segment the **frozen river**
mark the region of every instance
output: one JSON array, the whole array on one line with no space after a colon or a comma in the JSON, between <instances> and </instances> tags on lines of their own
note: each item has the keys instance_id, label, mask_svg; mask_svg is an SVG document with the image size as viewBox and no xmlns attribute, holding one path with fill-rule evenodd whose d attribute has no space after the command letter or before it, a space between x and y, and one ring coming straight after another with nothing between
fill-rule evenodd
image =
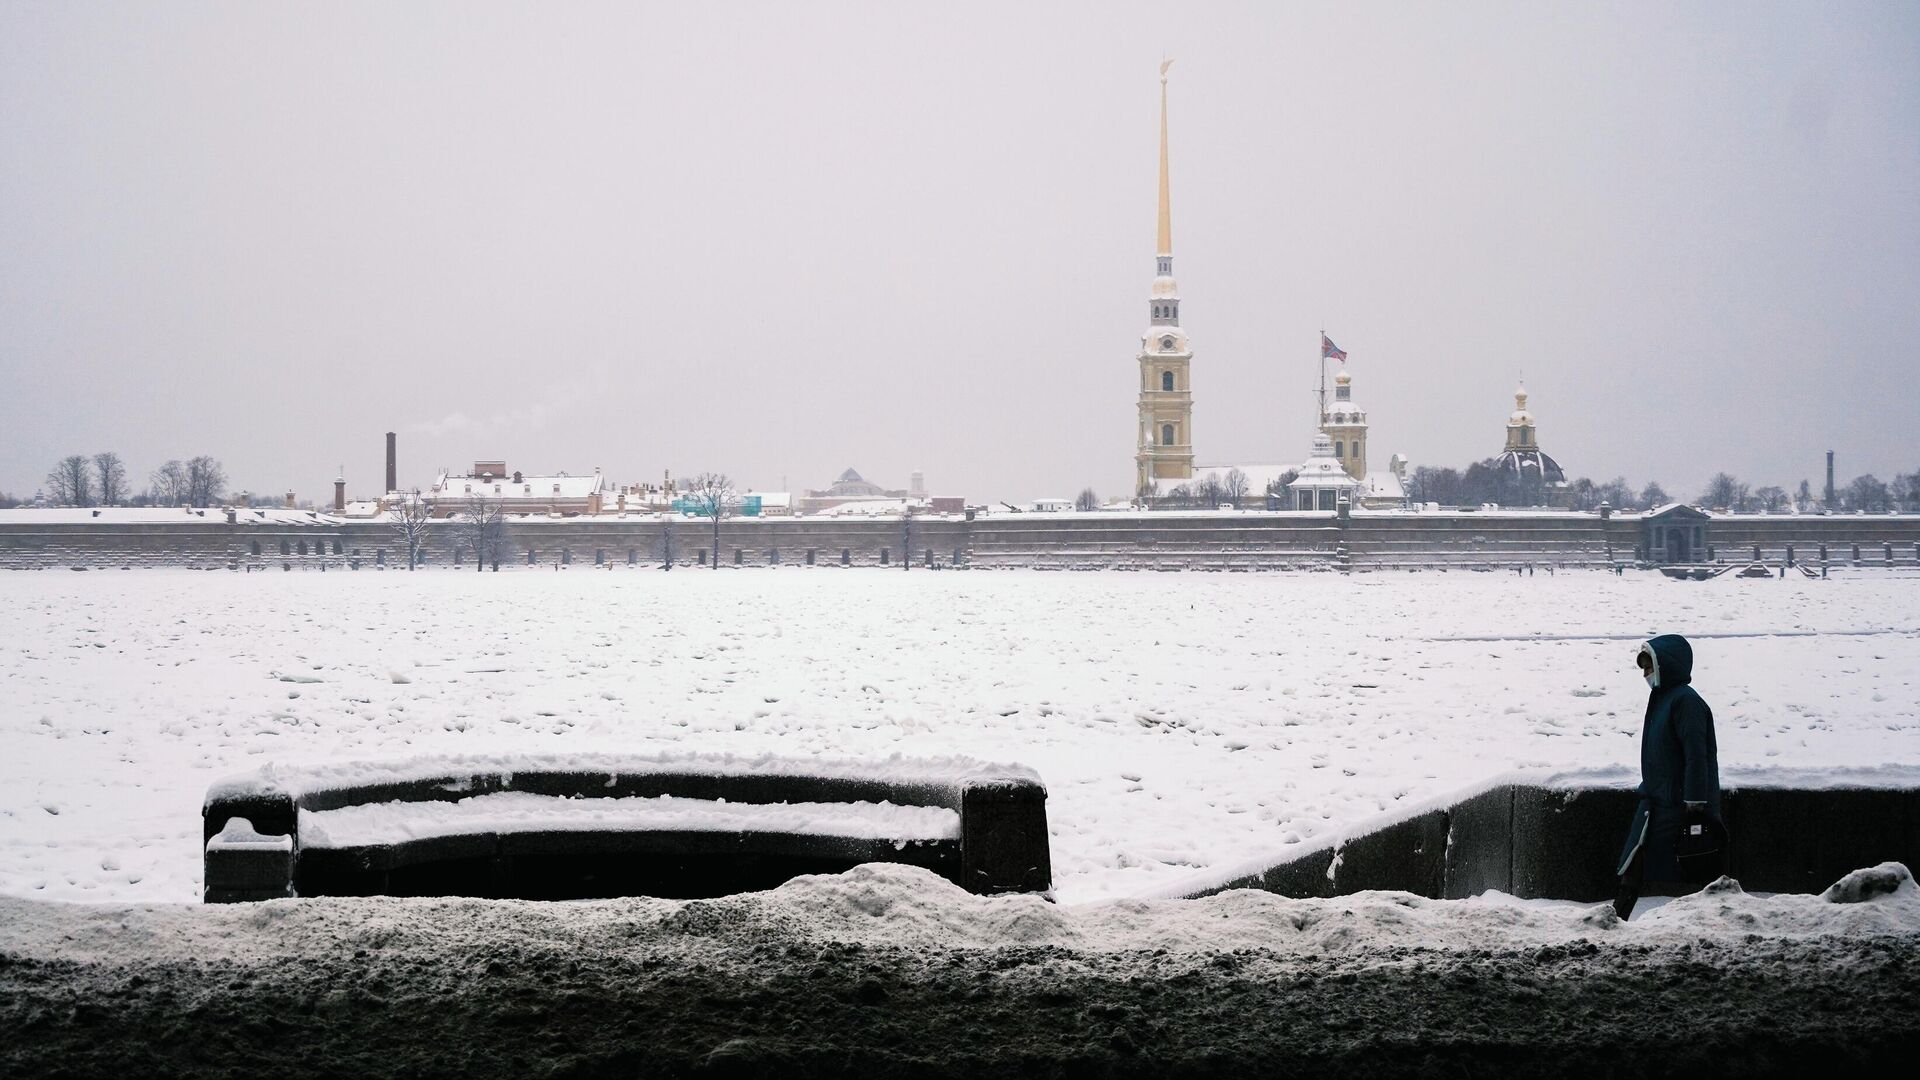
<instances>
[{"instance_id":1,"label":"frozen river","mask_svg":"<svg viewBox=\"0 0 1920 1080\"><path fill-rule=\"evenodd\" d=\"M210 780L262 764L454 753L683 750L840 756L961 755L1033 765L1048 783L1056 890L1070 904L1132 894L1261 855L1515 767L1633 766L1645 690L1631 659L1641 636L1675 631L1696 639L1696 684L1715 710L1723 767L1920 765L1920 578L1862 573L1829 579L1669 581L1652 574L1194 574L785 570L663 572L576 570L467 573L8 572L0 585L0 892L45 899L190 901L199 898L200 798Z\"/></svg>"}]
</instances>

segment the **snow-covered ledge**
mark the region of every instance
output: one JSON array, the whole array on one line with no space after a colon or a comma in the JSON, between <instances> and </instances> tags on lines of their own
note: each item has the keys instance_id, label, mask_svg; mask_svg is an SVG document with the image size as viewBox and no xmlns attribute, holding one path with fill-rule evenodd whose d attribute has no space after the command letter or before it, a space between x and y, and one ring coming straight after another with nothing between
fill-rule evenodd
<instances>
[{"instance_id":1,"label":"snow-covered ledge","mask_svg":"<svg viewBox=\"0 0 1920 1080\"><path fill-rule=\"evenodd\" d=\"M1446 795L1418 801L1310 842L1267 851L1236 864L1219 866L1140 894L1141 899L1198 897L1246 887L1296 897L1328 897L1372 890L1400 890L1434 898L1465 898L1491 890L1526 898L1599 901L1614 895L1614 868L1637 800L1637 773L1623 767L1569 771L1523 770L1504 773ZM1890 860L1920 866L1920 765L1888 764L1857 767L1734 767L1722 770L1723 811L1730 834L1729 871L1747 890L1771 893L1816 893L1852 870Z\"/></svg>"},{"instance_id":2,"label":"snow-covered ledge","mask_svg":"<svg viewBox=\"0 0 1920 1080\"><path fill-rule=\"evenodd\" d=\"M668 889L676 895L698 895L775 884L794 873L833 870L876 860L924 866L977 893L1044 892L1051 887L1044 786L1031 768L960 758L845 760L696 754L640 755L565 755L432 757L389 762L266 767L212 785L203 804L206 901L227 902L301 895L412 893L559 897Z\"/></svg>"}]
</instances>

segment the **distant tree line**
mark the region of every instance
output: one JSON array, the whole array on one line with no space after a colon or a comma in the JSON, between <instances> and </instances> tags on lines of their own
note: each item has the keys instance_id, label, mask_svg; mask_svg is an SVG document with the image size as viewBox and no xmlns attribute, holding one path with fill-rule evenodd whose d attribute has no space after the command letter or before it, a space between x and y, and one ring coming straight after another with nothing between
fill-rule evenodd
<instances>
[{"instance_id":1,"label":"distant tree line","mask_svg":"<svg viewBox=\"0 0 1920 1080\"><path fill-rule=\"evenodd\" d=\"M1806 512L1822 509L1877 512L1892 510L1920 511L1920 473L1919 469L1885 483L1868 473L1837 489L1830 501L1822 494L1816 495L1809 480L1801 479L1792 491L1777 485L1752 486L1723 471L1715 475L1694 502L1707 508L1749 512L1795 509ZM1537 478L1520 476L1491 457L1460 470L1448 467L1420 467L1407 480L1411 500L1453 506L1492 504L1508 506L1538 505L1545 501ZM1650 510L1677 500L1656 480L1636 489L1624 476L1601 482L1584 477L1569 481L1567 488L1571 509L1595 510L1603 503L1620 510Z\"/></svg>"},{"instance_id":2,"label":"distant tree line","mask_svg":"<svg viewBox=\"0 0 1920 1080\"><path fill-rule=\"evenodd\" d=\"M131 489L125 464L116 452L104 451L90 455L74 454L60 459L47 474L41 497L52 505L70 507L116 506L212 506L225 498L228 484L222 464L211 456L201 455L185 461L169 460L150 474L148 489L137 493ZM20 501L8 496L0 497L0 506L18 506Z\"/></svg>"},{"instance_id":3,"label":"distant tree line","mask_svg":"<svg viewBox=\"0 0 1920 1080\"><path fill-rule=\"evenodd\" d=\"M1806 511L1822 508L1843 511L1884 512L1895 510L1920 511L1920 468L1913 472L1896 475L1889 484L1868 473L1859 476L1843 486L1837 486L1830 496L1824 492L1816 496L1809 480L1802 479L1792 493L1776 485L1753 487L1724 472L1714 475L1698 501L1708 508L1750 512L1781 510L1791 508Z\"/></svg>"}]
</instances>

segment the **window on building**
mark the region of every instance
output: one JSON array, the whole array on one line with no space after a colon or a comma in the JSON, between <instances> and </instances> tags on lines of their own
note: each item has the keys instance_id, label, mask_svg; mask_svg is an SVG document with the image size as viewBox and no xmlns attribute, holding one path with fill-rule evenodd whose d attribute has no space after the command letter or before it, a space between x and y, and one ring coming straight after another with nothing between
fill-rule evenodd
<instances>
[{"instance_id":1,"label":"window on building","mask_svg":"<svg viewBox=\"0 0 1920 1080\"><path fill-rule=\"evenodd\" d=\"M1330 488L1319 489L1318 498L1318 510L1336 510L1337 491Z\"/></svg>"},{"instance_id":2,"label":"window on building","mask_svg":"<svg viewBox=\"0 0 1920 1080\"><path fill-rule=\"evenodd\" d=\"M1169 446L1174 445L1174 425L1170 424L1163 424L1161 431L1161 441L1163 445Z\"/></svg>"},{"instance_id":3,"label":"window on building","mask_svg":"<svg viewBox=\"0 0 1920 1080\"><path fill-rule=\"evenodd\" d=\"M605 565L605 549L596 549L595 560L595 565Z\"/></svg>"},{"instance_id":4,"label":"window on building","mask_svg":"<svg viewBox=\"0 0 1920 1080\"><path fill-rule=\"evenodd\" d=\"M334 555L338 555L342 554L342 542L337 539L332 542L332 552Z\"/></svg>"},{"instance_id":5,"label":"window on building","mask_svg":"<svg viewBox=\"0 0 1920 1080\"><path fill-rule=\"evenodd\" d=\"M840 562L842 566L849 566L851 563L851 556L850 549L843 549Z\"/></svg>"},{"instance_id":6,"label":"window on building","mask_svg":"<svg viewBox=\"0 0 1920 1080\"><path fill-rule=\"evenodd\" d=\"M1335 440L1334 445L1335 456L1338 458L1344 458L1345 454L1344 445L1344 441L1340 440Z\"/></svg>"},{"instance_id":7,"label":"window on building","mask_svg":"<svg viewBox=\"0 0 1920 1080\"><path fill-rule=\"evenodd\" d=\"M529 567L535 565L537 561L537 550L529 548L527 552L526 563Z\"/></svg>"},{"instance_id":8,"label":"window on building","mask_svg":"<svg viewBox=\"0 0 1920 1080\"><path fill-rule=\"evenodd\" d=\"M283 539L279 542L280 552L283 556L291 555L290 545L287 540Z\"/></svg>"},{"instance_id":9,"label":"window on building","mask_svg":"<svg viewBox=\"0 0 1920 1080\"><path fill-rule=\"evenodd\" d=\"M571 565L571 553L570 548L563 548L561 558L562 565Z\"/></svg>"},{"instance_id":10,"label":"window on building","mask_svg":"<svg viewBox=\"0 0 1920 1080\"><path fill-rule=\"evenodd\" d=\"M261 548L260 543L256 540L251 541L251 551L252 555L257 556L261 555Z\"/></svg>"},{"instance_id":11,"label":"window on building","mask_svg":"<svg viewBox=\"0 0 1920 1080\"><path fill-rule=\"evenodd\" d=\"M1175 377L1173 371L1163 371L1161 378L1161 390L1169 392L1175 390Z\"/></svg>"},{"instance_id":12,"label":"window on building","mask_svg":"<svg viewBox=\"0 0 1920 1080\"><path fill-rule=\"evenodd\" d=\"M697 555L697 565L706 565L707 553L706 549L699 549Z\"/></svg>"},{"instance_id":13,"label":"window on building","mask_svg":"<svg viewBox=\"0 0 1920 1080\"><path fill-rule=\"evenodd\" d=\"M769 549L768 561L769 565L773 565L777 566L779 563L779 557L778 548Z\"/></svg>"},{"instance_id":14,"label":"window on building","mask_svg":"<svg viewBox=\"0 0 1920 1080\"><path fill-rule=\"evenodd\" d=\"M880 565L890 565L890 549L882 548L880 552Z\"/></svg>"},{"instance_id":15,"label":"window on building","mask_svg":"<svg viewBox=\"0 0 1920 1080\"><path fill-rule=\"evenodd\" d=\"M1313 509L1313 498L1312 491L1308 489L1302 489L1296 492L1296 510L1308 511Z\"/></svg>"},{"instance_id":16,"label":"window on building","mask_svg":"<svg viewBox=\"0 0 1920 1080\"><path fill-rule=\"evenodd\" d=\"M806 554L806 565L811 566L816 565L816 549L809 549Z\"/></svg>"},{"instance_id":17,"label":"window on building","mask_svg":"<svg viewBox=\"0 0 1920 1080\"><path fill-rule=\"evenodd\" d=\"M627 561L628 565L637 565L637 549L631 548L630 547Z\"/></svg>"},{"instance_id":18,"label":"window on building","mask_svg":"<svg viewBox=\"0 0 1920 1080\"><path fill-rule=\"evenodd\" d=\"M733 563L736 565L742 565L743 561L743 549L735 548L733 555Z\"/></svg>"}]
</instances>

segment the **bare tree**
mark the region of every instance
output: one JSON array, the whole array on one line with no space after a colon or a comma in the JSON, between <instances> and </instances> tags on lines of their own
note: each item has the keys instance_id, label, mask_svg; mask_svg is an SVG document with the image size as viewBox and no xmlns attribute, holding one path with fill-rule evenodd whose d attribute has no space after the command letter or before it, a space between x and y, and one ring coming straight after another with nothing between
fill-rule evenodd
<instances>
[{"instance_id":1,"label":"bare tree","mask_svg":"<svg viewBox=\"0 0 1920 1080\"><path fill-rule=\"evenodd\" d=\"M1641 507L1646 510L1654 510L1672 501L1671 497L1657 481L1651 481L1641 490L1640 501Z\"/></svg>"},{"instance_id":2,"label":"bare tree","mask_svg":"<svg viewBox=\"0 0 1920 1080\"><path fill-rule=\"evenodd\" d=\"M57 505L82 507L94 505L92 477L87 456L76 454L61 459L50 471L46 479L47 490L50 500Z\"/></svg>"},{"instance_id":3,"label":"bare tree","mask_svg":"<svg viewBox=\"0 0 1920 1080\"><path fill-rule=\"evenodd\" d=\"M1195 493L1201 500L1205 501L1210 509L1217 509L1225 496L1226 488L1216 474L1209 472L1200 482L1195 485Z\"/></svg>"},{"instance_id":4,"label":"bare tree","mask_svg":"<svg viewBox=\"0 0 1920 1080\"><path fill-rule=\"evenodd\" d=\"M1730 474L1722 472L1712 477L1700 499L1707 507L1714 508L1742 509L1749 498L1748 487Z\"/></svg>"},{"instance_id":5,"label":"bare tree","mask_svg":"<svg viewBox=\"0 0 1920 1080\"><path fill-rule=\"evenodd\" d=\"M1888 486L1869 473L1854 479L1842 492L1847 510L1883 511L1889 509L1892 504L1892 496Z\"/></svg>"},{"instance_id":6,"label":"bare tree","mask_svg":"<svg viewBox=\"0 0 1920 1080\"><path fill-rule=\"evenodd\" d=\"M1896 475L1893 485L1893 494L1897 502L1895 508L1905 510L1920 509L1920 469L1912 473Z\"/></svg>"},{"instance_id":7,"label":"bare tree","mask_svg":"<svg viewBox=\"0 0 1920 1080\"><path fill-rule=\"evenodd\" d=\"M1634 506L1634 496L1630 486L1624 477L1618 477L1596 486L1595 493L1601 502L1616 510L1629 509Z\"/></svg>"},{"instance_id":8,"label":"bare tree","mask_svg":"<svg viewBox=\"0 0 1920 1080\"><path fill-rule=\"evenodd\" d=\"M206 455L199 455L186 462L187 504L191 506L213 506L221 500L226 492L227 482L223 467L216 459Z\"/></svg>"},{"instance_id":9,"label":"bare tree","mask_svg":"<svg viewBox=\"0 0 1920 1080\"><path fill-rule=\"evenodd\" d=\"M1075 499L1075 509L1083 512L1095 510L1099 505L1099 499L1094 489L1090 486L1082 489Z\"/></svg>"},{"instance_id":10,"label":"bare tree","mask_svg":"<svg viewBox=\"0 0 1920 1080\"><path fill-rule=\"evenodd\" d=\"M471 496L457 517L456 542L472 550L475 556L476 572L483 570L489 561L497 573L501 554L505 544L505 513L501 502L478 494Z\"/></svg>"},{"instance_id":11,"label":"bare tree","mask_svg":"<svg viewBox=\"0 0 1920 1080\"><path fill-rule=\"evenodd\" d=\"M126 468L116 452L108 451L95 454L92 458L101 505L117 505L126 501L128 494Z\"/></svg>"},{"instance_id":12,"label":"bare tree","mask_svg":"<svg viewBox=\"0 0 1920 1080\"><path fill-rule=\"evenodd\" d=\"M1783 488L1772 485L1757 488L1753 493L1753 498L1765 509L1769 511L1778 510L1788 502L1789 495Z\"/></svg>"},{"instance_id":13,"label":"bare tree","mask_svg":"<svg viewBox=\"0 0 1920 1080\"><path fill-rule=\"evenodd\" d=\"M160 506L178 506L186 501L188 492L188 472L186 466L176 458L166 462L150 475L150 496L153 503Z\"/></svg>"},{"instance_id":14,"label":"bare tree","mask_svg":"<svg viewBox=\"0 0 1920 1080\"><path fill-rule=\"evenodd\" d=\"M415 569L425 548L430 529L431 513L429 505L416 490L410 493L400 495L398 503L391 508L390 526L397 540L406 547L409 571Z\"/></svg>"},{"instance_id":15,"label":"bare tree","mask_svg":"<svg viewBox=\"0 0 1920 1080\"><path fill-rule=\"evenodd\" d=\"M688 486L686 500L697 516L707 516L711 522L713 540L711 566L717 570L720 560L720 525L723 518L730 515L737 507L735 489L732 482L725 474L708 472L696 476Z\"/></svg>"},{"instance_id":16,"label":"bare tree","mask_svg":"<svg viewBox=\"0 0 1920 1080\"><path fill-rule=\"evenodd\" d=\"M1250 481L1246 473L1237 467L1233 467L1227 472L1222 485L1224 496L1239 509L1250 489Z\"/></svg>"}]
</instances>

